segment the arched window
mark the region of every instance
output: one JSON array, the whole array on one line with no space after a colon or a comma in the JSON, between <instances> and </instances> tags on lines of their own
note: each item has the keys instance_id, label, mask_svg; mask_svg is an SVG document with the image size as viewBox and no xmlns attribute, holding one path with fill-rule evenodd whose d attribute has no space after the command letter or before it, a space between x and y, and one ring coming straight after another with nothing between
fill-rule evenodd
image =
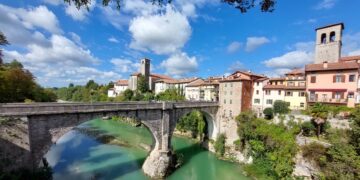
<instances>
[{"instance_id":1,"label":"arched window","mask_svg":"<svg viewBox=\"0 0 360 180\"><path fill-rule=\"evenodd\" d=\"M326 42L326 34L324 32L321 36L321 44L325 44Z\"/></svg>"},{"instance_id":2,"label":"arched window","mask_svg":"<svg viewBox=\"0 0 360 180\"><path fill-rule=\"evenodd\" d=\"M330 42L335 42L335 39L336 35L334 31L330 33Z\"/></svg>"}]
</instances>

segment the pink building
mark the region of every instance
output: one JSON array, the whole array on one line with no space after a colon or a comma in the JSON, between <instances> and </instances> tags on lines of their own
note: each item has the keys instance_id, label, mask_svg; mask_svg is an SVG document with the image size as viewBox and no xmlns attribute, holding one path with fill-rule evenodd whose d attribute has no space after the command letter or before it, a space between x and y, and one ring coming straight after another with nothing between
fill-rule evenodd
<instances>
[{"instance_id":1,"label":"pink building","mask_svg":"<svg viewBox=\"0 0 360 180\"><path fill-rule=\"evenodd\" d=\"M318 102L329 104L338 105L346 105L350 107L355 107L356 99L359 93L358 92L359 65L357 62L349 61L351 62L341 62L329 63L325 62L321 64L312 64L306 65L305 69L306 73L306 80L308 96L308 101L309 105Z\"/></svg>"}]
</instances>

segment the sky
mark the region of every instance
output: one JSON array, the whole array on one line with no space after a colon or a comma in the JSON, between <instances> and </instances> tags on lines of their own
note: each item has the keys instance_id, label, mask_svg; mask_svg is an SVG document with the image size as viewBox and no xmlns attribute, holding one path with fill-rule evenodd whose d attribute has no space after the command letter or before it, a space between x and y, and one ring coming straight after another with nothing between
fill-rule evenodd
<instances>
[{"instance_id":1,"label":"sky","mask_svg":"<svg viewBox=\"0 0 360 180\"><path fill-rule=\"evenodd\" d=\"M140 59L147 57L151 60L151 69L153 73L164 74L177 78L195 76L205 78L211 76L220 76L228 74L236 70L247 70L272 77L279 76L294 68L303 68L305 64L312 63L314 59L315 39L315 28L340 22L344 23L342 56L360 55L360 25L358 9L360 1L356 0L304 0L300 1L278 0L273 13L262 13L258 6L244 14L228 4L220 3L220 0L173 0L173 4L160 7L152 4L149 0L123 0L119 11L114 4L104 8L99 0L92 0L88 11L84 8L78 9L72 5L65 4L62 0L0 0L0 29L5 35L11 44L3 48L5 62L16 59L34 74L38 83L46 87L57 87L66 86L70 83L79 84L84 84L91 79L104 84L121 79L127 79L131 73L138 71Z\"/></svg>"}]
</instances>

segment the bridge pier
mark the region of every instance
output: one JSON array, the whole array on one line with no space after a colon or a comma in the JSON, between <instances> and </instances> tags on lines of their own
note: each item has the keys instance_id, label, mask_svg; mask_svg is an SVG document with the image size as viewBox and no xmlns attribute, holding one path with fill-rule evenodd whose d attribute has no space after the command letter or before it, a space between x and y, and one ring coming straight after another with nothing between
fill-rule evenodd
<instances>
[{"instance_id":1,"label":"bridge pier","mask_svg":"<svg viewBox=\"0 0 360 180\"><path fill-rule=\"evenodd\" d=\"M160 134L160 142L155 142L155 147L146 159L142 167L144 173L152 178L162 178L166 176L169 169L175 164L172 162L171 139L170 121L174 118L173 103L169 103L163 102L160 128L158 133Z\"/></svg>"}]
</instances>

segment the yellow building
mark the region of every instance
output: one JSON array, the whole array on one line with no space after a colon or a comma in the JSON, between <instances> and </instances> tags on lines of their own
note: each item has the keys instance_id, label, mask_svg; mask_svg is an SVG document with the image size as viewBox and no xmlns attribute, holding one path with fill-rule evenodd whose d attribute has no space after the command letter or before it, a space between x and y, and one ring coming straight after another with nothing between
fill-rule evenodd
<instances>
[{"instance_id":1,"label":"yellow building","mask_svg":"<svg viewBox=\"0 0 360 180\"><path fill-rule=\"evenodd\" d=\"M301 110L306 108L306 83L305 74L303 70L301 69L295 69L290 72L286 74L285 81L285 96L284 101L288 102L289 104L289 108L293 110Z\"/></svg>"}]
</instances>

